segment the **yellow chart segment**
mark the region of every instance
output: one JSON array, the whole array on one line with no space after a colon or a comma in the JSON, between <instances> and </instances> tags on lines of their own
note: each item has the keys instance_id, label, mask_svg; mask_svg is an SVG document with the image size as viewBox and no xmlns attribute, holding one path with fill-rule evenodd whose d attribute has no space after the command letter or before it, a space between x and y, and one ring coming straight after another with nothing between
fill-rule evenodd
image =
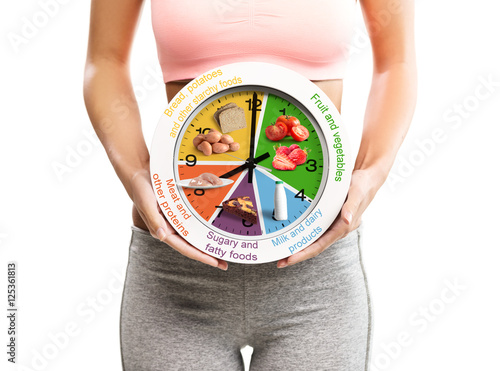
<instances>
[{"instance_id":1,"label":"yellow chart segment","mask_svg":"<svg viewBox=\"0 0 500 371\"><path fill-rule=\"evenodd\" d=\"M252 109L251 100L255 91L243 91L239 92L230 93L215 100L207 105L192 119L182 138L179 149L178 158L179 161L186 161L186 156L192 155L187 160L192 159L194 154L196 161L231 161L231 155L240 159L245 160L250 156L250 137L251 129ZM214 117L215 112L221 107L230 103L234 103L245 110L246 128L239 129L228 133L240 146L239 150L233 152L229 150L225 153L219 154L212 153L211 155L206 156L194 146L193 139L201 133L207 134L211 128L223 132ZM259 110L255 121L259 122L260 109L264 95L264 92L256 92L259 103Z\"/></svg>"}]
</instances>

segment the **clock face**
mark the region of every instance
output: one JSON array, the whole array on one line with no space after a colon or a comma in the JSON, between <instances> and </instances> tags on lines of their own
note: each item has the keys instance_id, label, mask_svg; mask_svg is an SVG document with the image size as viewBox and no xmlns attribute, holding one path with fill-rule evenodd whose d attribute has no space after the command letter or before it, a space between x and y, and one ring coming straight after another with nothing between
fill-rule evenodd
<instances>
[{"instance_id":1,"label":"clock face","mask_svg":"<svg viewBox=\"0 0 500 371\"><path fill-rule=\"evenodd\" d=\"M152 184L160 209L174 230L195 247L208 254L224 260L243 263L262 263L281 259L306 248L326 231L340 211L348 190L353 163L350 153L349 143L338 112L325 93L308 80L292 71L272 64L249 62L231 64L209 71L188 83L171 101L162 116L156 130L150 152L150 164Z\"/></svg>"},{"instance_id":2,"label":"clock face","mask_svg":"<svg viewBox=\"0 0 500 371\"><path fill-rule=\"evenodd\" d=\"M304 220L320 198L328 174L327 157L322 155L326 144L322 133L313 117L301 104L291 97L273 89L262 87L249 88L245 87L231 89L213 97L192 114L180 133L174 153L175 181L189 180L206 173L233 181L229 185L216 188L184 188L181 194L193 215L203 224L226 236L250 240L260 240L283 234ZM221 132L221 128L214 117L215 113L229 103L242 109L246 126L226 133L239 145L238 150L206 155L193 144L195 137L215 131ZM278 140L270 134L266 135L266 129L273 126L280 117L284 120L292 120L305 128L309 134L304 140L299 141L288 135ZM248 197L256 216L256 223L223 209L224 200ZM278 147L283 147L282 151L288 152L291 145L297 152L291 158L298 157L297 163L302 162L292 170L281 169L273 160L276 156ZM277 181L282 181L283 185L287 212L286 218L276 218L275 213L274 196Z\"/></svg>"}]
</instances>

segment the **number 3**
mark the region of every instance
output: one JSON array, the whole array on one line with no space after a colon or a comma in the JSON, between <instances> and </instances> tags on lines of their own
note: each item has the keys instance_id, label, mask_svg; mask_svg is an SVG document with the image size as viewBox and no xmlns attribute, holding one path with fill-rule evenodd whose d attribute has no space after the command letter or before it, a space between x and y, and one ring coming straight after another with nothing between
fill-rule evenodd
<instances>
[{"instance_id":1,"label":"number 3","mask_svg":"<svg viewBox=\"0 0 500 371\"><path fill-rule=\"evenodd\" d=\"M307 171L309 172L313 172L317 170L316 160L312 159L311 159L306 162L309 165L306 168ZM311 166L311 168L308 167Z\"/></svg>"}]
</instances>

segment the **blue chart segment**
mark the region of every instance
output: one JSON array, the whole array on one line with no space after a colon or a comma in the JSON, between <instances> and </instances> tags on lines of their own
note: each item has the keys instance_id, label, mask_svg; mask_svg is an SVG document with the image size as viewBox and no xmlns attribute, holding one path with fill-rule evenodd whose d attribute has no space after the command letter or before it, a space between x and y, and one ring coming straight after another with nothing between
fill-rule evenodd
<instances>
[{"instance_id":1,"label":"blue chart segment","mask_svg":"<svg viewBox=\"0 0 500 371\"><path fill-rule=\"evenodd\" d=\"M277 221L273 218L274 204L275 181L264 173L257 169L255 169L255 173L262 212L262 218L264 221L264 228L265 234L273 233L295 222L295 220L301 217L304 212L308 209L311 204L305 199L296 196L296 194L285 187L287 203L288 220Z\"/></svg>"}]
</instances>

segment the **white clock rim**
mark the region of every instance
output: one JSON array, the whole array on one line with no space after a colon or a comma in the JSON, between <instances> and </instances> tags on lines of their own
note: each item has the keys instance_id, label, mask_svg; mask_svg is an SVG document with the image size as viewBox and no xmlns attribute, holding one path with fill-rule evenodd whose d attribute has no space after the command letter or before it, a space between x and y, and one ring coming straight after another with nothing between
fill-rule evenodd
<instances>
[{"instance_id":1,"label":"white clock rim","mask_svg":"<svg viewBox=\"0 0 500 371\"><path fill-rule=\"evenodd\" d=\"M243 83L218 89L218 93L243 86L261 86L280 91L292 97L302 104L311 114L318 123L327 144L329 166L337 163L335 152L333 135L329 135L326 119L311 100L312 94L317 94L321 97L321 101L329 107L328 113L332 116L338 128L339 137L341 138L345 164L342 179L339 183L334 181L336 169L330 169L321 198L314 208L308 215L314 215L319 208L323 217L314 225L322 229L320 235L324 233L334 220L342 208L349 186L354 163L350 143L340 115L335 106L322 90L309 80L296 72L283 67L272 64L259 62L240 62L217 67L202 74L186 85L170 102L183 94L188 97L193 95L187 90L191 83L202 77L221 70L223 75L212 79L211 84L235 77L241 77ZM173 117L178 117L175 113L185 109L190 100L187 99L174 110L170 119L165 112L161 115L155 131L150 151L151 181L156 173L160 179L175 179L174 175L173 162L164 159L165 150L174 149L179 136L173 138L169 135L174 121ZM272 239L260 239L257 254L257 261L247 261L224 257L226 261L251 264L271 262L293 255L288 244L273 246ZM200 250L215 257L220 258L217 254L208 252L203 249L207 242L207 236L210 231L227 239L227 236L221 235L214 229L210 229L195 218L190 223L188 219L183 222L191 231L196 230L197 233L189 233L184 239ZM248 254L256 251L241 248L241 243L237 243L239 247L231 249L237 254ZM297 248L293 253L297 253L311 244L317 237ZM196 107L204 105L207 100L212 99L210 94L199 102ZM160 207L168 222L173 226L164 210ZM157 202L161 201L155 191ZM235 241L249 241L239 239L235 237Z\"/></svg>"}]
</instances>

